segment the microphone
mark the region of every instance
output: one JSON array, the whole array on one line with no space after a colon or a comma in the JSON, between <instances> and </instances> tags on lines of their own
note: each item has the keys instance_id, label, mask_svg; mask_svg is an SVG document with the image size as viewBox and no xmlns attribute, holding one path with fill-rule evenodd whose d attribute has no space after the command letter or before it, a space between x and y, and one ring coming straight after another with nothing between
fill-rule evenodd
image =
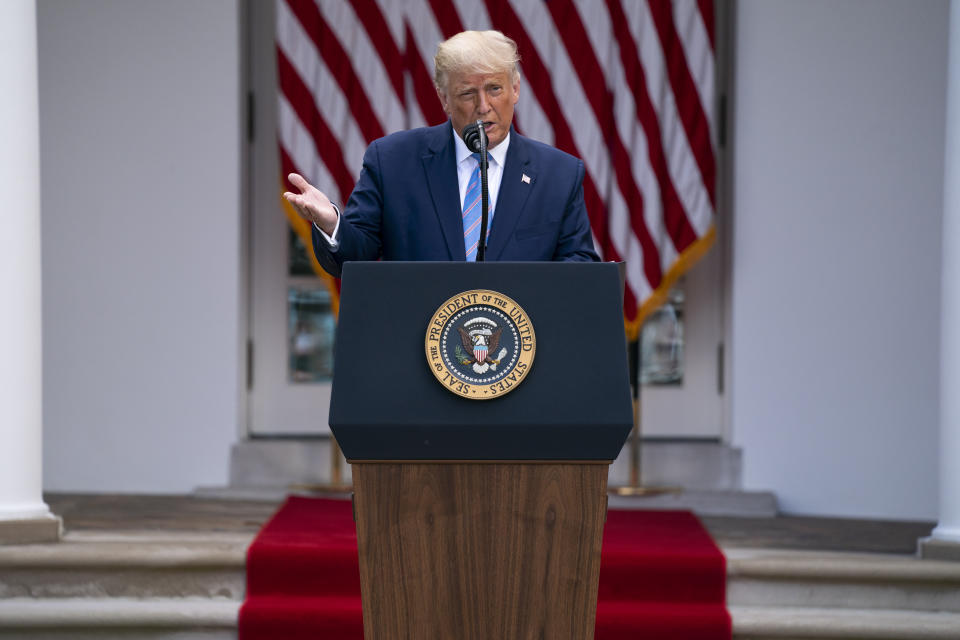
<instances>
[{"instance_id":1,"label":"microphone","mask_svg":"<svg viewBox=\"0 0 960 640\"><path fill-rule=\"evenodd\" d=\"M489 197L488 192L488 177L487 152L488 138L485 131L482 120L478 120L466 126L460 134L466 145L471 151L480 155L481 208L481 220L476 258L476 262L483 262L485 258L485 252L488 222Z\"/></svg>"},{"instance_id":2,"label":"microphone","mask_svg":"<svg viewBox=\"0 0 960 640\"><path fill-rule=\"evenodd\" d=\"M483 140L482 147L486 147L487 138L481 119L466 126L461 132L461 136L468 148L473 152L481 153L481 137Z\"/></svg>"}]
</instances>

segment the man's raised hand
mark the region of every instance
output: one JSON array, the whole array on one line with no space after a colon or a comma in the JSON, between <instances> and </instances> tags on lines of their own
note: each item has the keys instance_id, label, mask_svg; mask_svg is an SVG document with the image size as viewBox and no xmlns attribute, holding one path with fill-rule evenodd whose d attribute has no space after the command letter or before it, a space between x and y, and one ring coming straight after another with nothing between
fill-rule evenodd
<instances>
[{"instance_id":1,"label":"man's raised hand","mask_svg":"<svg viewBox=\"0 0 960 640\"><path fill-rule=\"evenodd\" d=\"M289 182L302 192L298 194L286 191L283 196L303 218L316 225L328 235L332 235L337 223L338 215L335 209L326 195L308 183L303 177L296 173L292 173L288 175Z\"/></svg>"}]
</instances>

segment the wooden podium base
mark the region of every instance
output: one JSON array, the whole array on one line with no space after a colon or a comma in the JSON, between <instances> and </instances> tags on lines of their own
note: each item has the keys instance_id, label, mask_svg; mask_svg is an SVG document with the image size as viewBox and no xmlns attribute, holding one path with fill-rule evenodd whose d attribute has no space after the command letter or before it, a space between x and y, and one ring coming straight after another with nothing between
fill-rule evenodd
<instances>
[{"instance_id":1,"label":"wooden podium base","mask_svg":"<svg viewBox=\"0 0 960 640\"><path fill-rule=\"evenodd\" d=\"M355 517L357 522L364 632L366 640L411 639L505 640L542 638L593 639L594 633L602 536L606 513L606 488L609 463L354 462L353 467Z\"/></svg>"}]
</instances>

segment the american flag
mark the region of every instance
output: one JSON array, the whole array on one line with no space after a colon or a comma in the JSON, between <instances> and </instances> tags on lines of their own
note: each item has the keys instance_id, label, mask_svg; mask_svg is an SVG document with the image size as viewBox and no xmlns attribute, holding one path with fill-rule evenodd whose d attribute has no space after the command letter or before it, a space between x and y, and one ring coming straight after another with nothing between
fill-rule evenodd
<instances>
[{"instance_id":1,"label":"american flag","mask_svg":"<svg viewBox=\"0 0 960 640\"><path fill-rule=\"evenodd\" d=\"M521 58L521 92L513 123L519 133L557 147L582 159L585 165L584 194L596 247L604 260L626 261L625 324L634 338L644 317L662 301L671 285L713 242L716 204L714 0L277 0L278 132L283 179L291 170L302 174L336 203L345 203L359 175L365 148L376 138L401 129L438 124L446 120L431 79L437 43L463 30L498 29L517 42ZM309 228L289 209L288 218L309 247Z\"/></svg>"}]
</instances>

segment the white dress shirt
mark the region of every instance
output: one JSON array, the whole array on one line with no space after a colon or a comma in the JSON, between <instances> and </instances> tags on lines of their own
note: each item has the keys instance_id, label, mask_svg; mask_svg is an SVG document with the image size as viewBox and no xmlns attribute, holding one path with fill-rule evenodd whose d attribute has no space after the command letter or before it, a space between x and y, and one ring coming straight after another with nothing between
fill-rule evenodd
<instances>
[{"instance_id":1,"label":"white dress shirt","mask_svg":"<svg viewBox=\"0 0 960 640\"><path fill-rule=\"evenodd\" d=\"M493 219L502 178L505 159L510 141L509 130L503 141L495 147L488 150L488 190L491 215L488 222L488 229L492 227ZM478 163L462 139L456 132L452 131L454 139L461 210L462 211L470 178ZM335 251L339 248L338 235L340 220L340 209L334 205L338 215L337 223L331 235L327 234L315 224L314 225L324 239L328 242L331 251Z\"/></svg>"},{"instance_id":2,"label":"white dress shirt","mask_svg":"<svg viewBox=\"0 0 960 640\"><path fill-rule=\"evenodd\" d=\"M510 140L510 131L501 143L488 151L488 188L490 211L495 213L497 198L502 178L506 155ZM470 178L479 162L472 157L472 153L468 148L462 138L454 132L460 200L462 212ZM492 225L492 216L488 224Z\"/></svg>"}]
</instances>

